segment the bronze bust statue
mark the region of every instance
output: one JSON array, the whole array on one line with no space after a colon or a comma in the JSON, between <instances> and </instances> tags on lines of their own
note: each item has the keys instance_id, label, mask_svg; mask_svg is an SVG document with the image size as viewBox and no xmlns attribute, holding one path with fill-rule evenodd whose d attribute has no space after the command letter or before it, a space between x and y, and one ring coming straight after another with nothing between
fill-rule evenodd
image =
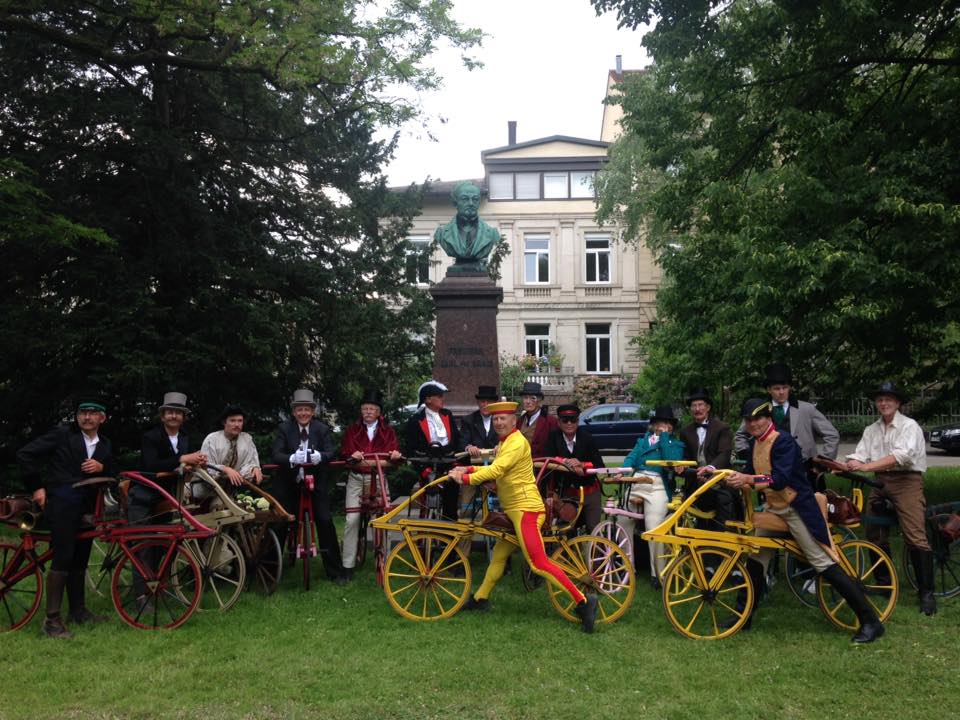
<instances>
[{"instance_id":1,"label":"bronze bust statue","mask_svg":"<svg viewBox=\"0 0 960 720\"><path fill-rule=\"evenodd\" d=\"M451 199L457 210L457 215L453 220L437 228L434 238L447 254L454 258L454 265L449 268L448 273L485 273L487 269L487 257L500 239L499 231L482 221L478 216L480 200L480 189L470 182L461 182L452 190Z\"/></svg>"}]
</instances>

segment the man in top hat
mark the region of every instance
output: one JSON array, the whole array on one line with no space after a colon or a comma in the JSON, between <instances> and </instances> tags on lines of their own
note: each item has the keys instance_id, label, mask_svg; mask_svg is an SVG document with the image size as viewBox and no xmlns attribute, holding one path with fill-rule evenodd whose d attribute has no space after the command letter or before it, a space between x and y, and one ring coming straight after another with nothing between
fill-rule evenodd
<instances>
[{"instance_id":1,"label":"man in top hat","mask_svg":"<svg viewBox=\"0 0 960 720\"><path fill-rule=\"evenodd\" d=\"M714 469L726 469L731 467L732 435L730 426L722 421L712 417L712 400L708 390L701 388L692 392L686 399L686 404L693 417L693 421L682 428L678 435L684 446L684 459L696 461L699 466L698 474L702 475ZM698 501L697 507L704 511L715 512L714 522L702 524L722 529L724 521L734 519L739 515L738 504L728 488L716 487ZM684 492L688 496L697 486L694 472L686 472Z\"/></svg>"},{"instance_id":2,"label":"man in top hat","mask_svg":"<svg viewBox=\"0 0 960 720\"><path fill-rule=\"evenodd\" d=\"M420 456L435 457L448 456L459 451L461 447L461 439L459 430L451 412L444 408L444 394L448 388L439 381L432 379L422 383L418 390L419 409L407 422L405 430L405 440L408 457ZM456 483L451 481L441 484L441 518L447 520L456 520L458 516L460 490ZM422 480L427 481L434 469L426 466L421 472ZM443 463L436 467L436 473L443 474L453 463Z\"/></svg>"},{"instance_id":3,"label":"man in top hat","mask_svg":"<svg viewBox=\"0 0 960 720\"><path fill-rule=\"evenodd\" d=\"M658 526L666 517L668 504L675 491L675 475L666 468L645 465L648 460L683 460L685 452L684 443L673 435L679 422L670 405L657 407L650 420L648 431L638 439L634 447L624 460L622 467L634 469L634 477L639 480L630 487L629 502L634 510L642 509L644 517L644 528L649 531ZM650 582L654 588L661 588L660 578L666 563L666 551L660 543L648 543ZM623 516L619 520L632 539L635 534L636 520Z\"/></svg>"},{"instance_id":4,"label":"man in top hat","mask_svg":"<svg viewBox=\"0 0 960 720\"><path fill-rule=\"evenodd\" d=\"M550 433L547 439L545 451L547 456L564 458L564 465L574 473L577 479L566 482L562 493L567 497L579 497L579 488L583 486L584 502L578 522L580 527L585 527L588 534L599 523L602 512L603 495L600 491L600 485L595 476L589 476L585 472L587 462L594 468L605 467L601 454L592 435L588 429L579 425L580 408L575 404L565 404L558 407L556 416L558 427Z\"/></svg>"},{"instance_id":5,"label":"man in top hat","mask_svg":"<svg viewBox=\"0 0 960 720\"><path fill-rule=\"evenodd\" d=\"M529 441L534 459L546 455L547 440L551 433L559 427L556 417L549 415L547 407L542 404L544 396L541 384L534 382L524 382L520 391L523 413L520 419L518 427L521 433Z\"/></svg>"},{"instance_id":6,"label":"man in top hat","mask_svg":"<svg viewBox=\"0 0 960 720\"><path fill-rule=\"evenodd\" d=\"M866 427L855 451L847 456L847 466L851 471L876 473L876 479L884 483L884 488L872 489L868 503L871 508L889 501L895 510L904 540L907 546L917 579L921 613L932 616L937 610L934 588L933 554L925 532L925 513L926 503L923 487L923 474L927 469L925 437L921 428L914 420L900 413L901 406L909 400L908 396L892 382L885 382L870 393L880 417L877 421ZM889 527L869 522L866 526L866 538L884 549L890 556Z\"/></svg>"},{"instance_id":7,"label":"man in top hat","mask_svg":"<svg viewBox=\"0 0 960 720\"><path fill-rule=\"evenodd\" d=\"M313 516L316 523L319 549L327 578L339 584L345 583L339 545L330 507L330 490L325 469L321 466L336 458L336 451L330 427L315 417L317 406L313 391L306 389L299 389L294 392L291 402L292 417L280 424L277 429L272 451L273 463L279 466L273 493L285 510L295 514L299 503L299 491L296 480L299 465L315 465L311 470L315 482L312 497ZM288 528L285 523L278 533L282 547Z\"/></svg>"},{"instance_id":8,"label":"man in top hat","mask_svg":"<svg viewBox=\"0 0 960 720\"><path fill-rule=\"evenodd\" d=\"M545 508L535 481L530 445L516 429L517 402L497 402L488 406L500 442L493 464L481 467L455 467L450 472L450 476L458 483L476 485L491 481L496 483L498 496L504 512L513 523L517 540L532 570L545 579L567 592L575 604L574 611L581 621L583 631L589 633L593 631L597 608L596 595L585 596L573 583L563 570L551 561L546 554L540 530L545 518ZM465 610L482 611L489 609L489 596L504 572L508 560L517 545L501 539L497 541L492 552L492 558L480 587L464 606Z\"/></svg>"},{"instance_id":9,"label":"man in top hat","mask_svg":"<svg viewBox=\"0 0 960 720\"><path fill-rule=\"evenodd\" d=\"M401 459L397 437L393 429L381 415L383 407L383 397L381 391L370 389L364 391L360 403L360 418L346 429L341 441L340 455L342 459L358 464L347 474L345 504L346 517L343 538L343 556L344 576L348 581L352 580L356 564L360 517L361 498L370 491L373 468L371 463L364 463L364 453L388 453L390 462Z\"/></svg>"},{"instance_id":10,"label":"man in top hat","mask_svg":"<svg viewBox=\"0 0 960 720\"><path fill-rule=\"evenodd\" d=\"M788 366L782 363L774 363L765 368L764 386L770 396L774 424L778 431L792 434L800 446L805 466L809 471L813 458L819 454L832 459L836 457L839 444L839 432L813 404L798 400L792 395L792 374ZM745 452L749 444L750 436L742 423L735 436L735 450L738 455ZM818 453L818 443L823 444Z\"/></svg>"},{"instance_id":11,"label":"man in top hat","mask_svg":"<svg viewBox=\"0 0 960 720\"><path fill-rule=\"evenodd\" d=\"M98 431L107 418L105 406L100 401L84 400L78 404L74 424L58 426L22 447L17 454L26 487L42 510L50 533L50 546L53 552L52 562L46 575L46 613L41 632L50 637L65 639L73 637L61 618L61 606L65 589L70 603L69 623L101 623L105 618L93 614L85 606L85 576L93 539L77 540L76 536L82 525L83 515L93 512L97 493L96 487L76 487L77 483L88 478L114 474L115 465L110 441Z\"/></svg>"},{"instance_id":12,"label":"man in top hat","mask_svg":"<svg viewBox=\"0 0 960 720\"><path fill-rule=\"evenodd\" d=\"M479 408L462 419L461 424L461 440L464 446L464 450L470 454L472 458L479 458L481 450L496 448L498 441L496 432L492 424L492 417L487 408L492 402L496 402L499 398L496 387L492 386L480 386L475 396ZM461 488L460 504L461 508L468 508L472 505L476 492L476 487L466 485Z\"/></svg>"},{"instance_id":13,"label":"man in top hat","mask_svg":"<svg viewBox=\"0 0 960 720\"><path fill-rule=\"evenodd\" d=\"M263 478L257 449L251 435L244 431L245 419L245 412L241 406L229 403L221 414L220 421L223 429L210 433L204 440L201 447L201 453L206 456L206 461L223 467L223 473L232 485L241 486L244 479L260 485Z\"/></svg>"},{"instance_id":14,"label":"man in top hat","mask_svg":"<svg viewBox=\"0 0 960 720\"><path fill-rule=\"evenodd\" d=\"M764 489L767 502L767 511L782 519L810 565L846 600L860 622L859 632L852 638L854 643L869 643L883 635L884 628L858 581L848 576L837 563L837 554L823 513L806 478L800 447L790 433L778 431L773 423L771 403L766 399L749 399L743 405L741 415L751 438L747 463L742 472L733 472L726 478L726 484L737 491L745 487ZM757 559L748 559L747 567L755 589L753 605L750 610L750 624L765 582L765 568L776 551L766 547L760 551ZM770 532L758 529L760 535Z\"/></svg>"}]
</instances>

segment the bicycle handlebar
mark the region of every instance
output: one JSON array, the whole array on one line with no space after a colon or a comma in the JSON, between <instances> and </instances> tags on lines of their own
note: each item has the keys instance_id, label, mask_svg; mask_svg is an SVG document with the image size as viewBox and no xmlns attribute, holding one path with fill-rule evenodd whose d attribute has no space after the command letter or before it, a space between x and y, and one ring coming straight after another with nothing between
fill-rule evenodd
<instances>
[{"instance_id":1,"label":"bicycle handlebar","mask_svg":"<svg viewBox=\"0 0 960 720\"><path fill-rule=\"evenodd\" d=\"M868 485L879 490L885 486L883 482L849 470L847 469L846 465L835 460L818 455L813 459L813 463L838 476L856 483Z\"/></svg>"}]
</instances>

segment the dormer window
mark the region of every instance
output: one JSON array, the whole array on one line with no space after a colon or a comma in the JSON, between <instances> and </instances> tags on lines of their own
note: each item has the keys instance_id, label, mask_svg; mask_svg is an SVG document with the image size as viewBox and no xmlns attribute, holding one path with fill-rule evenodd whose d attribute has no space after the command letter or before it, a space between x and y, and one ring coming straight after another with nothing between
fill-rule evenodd
<instances>
[{"instance_id":1,"label":"dormer window","mask_svg":"<svg viewBox=\"0 0 960 720\"><path fill-rule=\"evenodd\" d=\"M595 170L583 171L505 172L490 172L489 177L489 200L494 201L498 200L583 199L592 199L594 195L593 183Z\"/></svg>"}]
</instances>

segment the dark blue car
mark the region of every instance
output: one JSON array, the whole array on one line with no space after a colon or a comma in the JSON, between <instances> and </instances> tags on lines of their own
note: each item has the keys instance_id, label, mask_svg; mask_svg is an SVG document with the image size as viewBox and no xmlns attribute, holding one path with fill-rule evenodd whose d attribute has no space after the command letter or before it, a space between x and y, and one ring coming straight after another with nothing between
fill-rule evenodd
<instances>
[{"instance_id":1,"label":"dark blue car","mask_svg":"<svg viewBox=\"0 0 960 720\"><path fill-rule=\"evenodd\" d=\"M613 450L628 453L634 446L638 437L647 432L649 421L649 412L639 404L623 402L621 403L608 403L595 405L582 412L580 419L581 424L588 429L595 439L601 451Z\"/></svg>"}]
</instances>

